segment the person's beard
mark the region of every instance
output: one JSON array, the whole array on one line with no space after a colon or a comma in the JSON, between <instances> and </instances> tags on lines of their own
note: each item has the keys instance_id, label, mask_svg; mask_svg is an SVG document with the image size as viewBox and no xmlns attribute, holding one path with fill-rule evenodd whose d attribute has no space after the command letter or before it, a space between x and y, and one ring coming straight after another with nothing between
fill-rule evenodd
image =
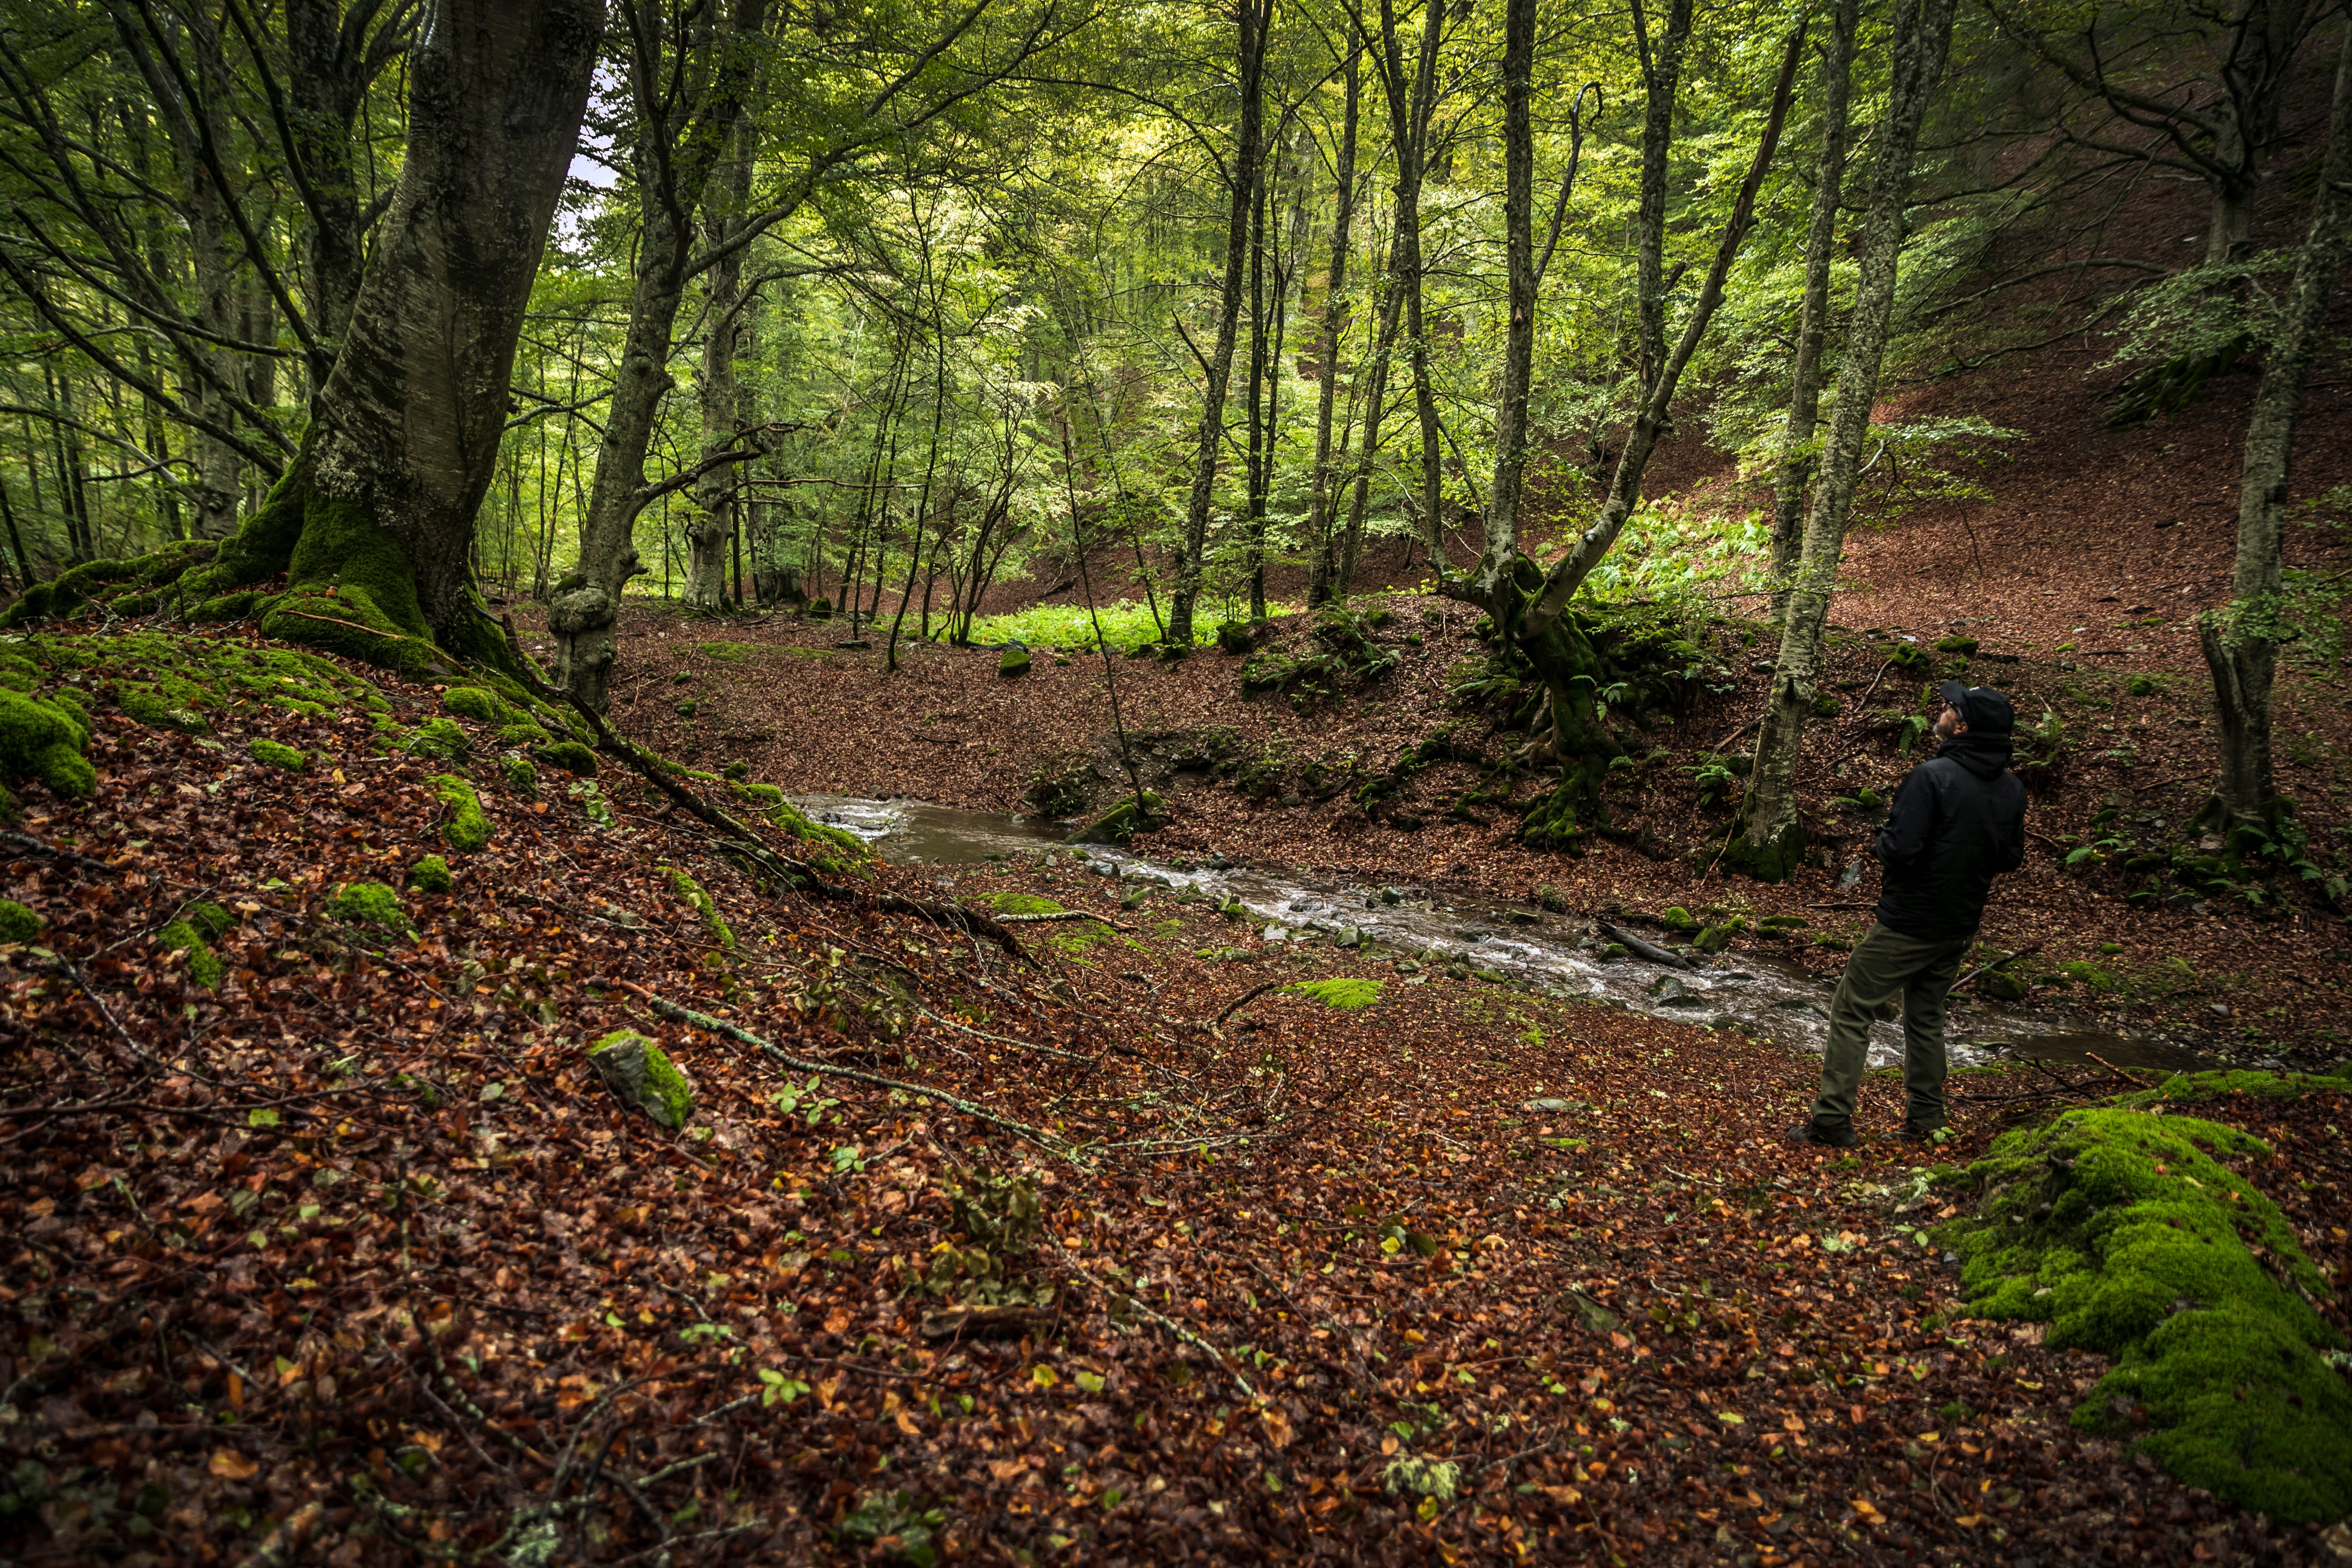
<instances>
[{"instance_id":1,"label":"person's beard","mask_svg":"<svg viewBox=\"0 0 2352 1568\"><path fill-rule=\"evenodd\" d=\"M1958 721L1956 712L1948 707L1935 723L1934 731L1939 742L1949 741L1958 731Z\"/></svg>"}]
</instances>

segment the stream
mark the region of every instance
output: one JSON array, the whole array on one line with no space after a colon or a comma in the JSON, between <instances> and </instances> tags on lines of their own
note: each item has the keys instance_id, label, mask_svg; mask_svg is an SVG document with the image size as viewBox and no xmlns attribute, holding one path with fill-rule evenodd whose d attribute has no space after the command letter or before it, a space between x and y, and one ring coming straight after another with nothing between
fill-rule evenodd
<instances>
[{"instance_id":1,"label":"stream","mask_svg":"<svg viewBox=\"0 0 2352 1568\"><path fill-rule=\"evenodd\" d=\"M1192 893L1217 905L1240 904L1250 922L1234 924L1234 945L1321 941L1385 963L1408 958L1423 967L1402 980L1412 984L1457 965L1507 977L1554 996L1590 998L1652 1016L1738 1031L1819 1054L1825 1047L1831 989L1786 959L1756 950L1709 957L1685 952L1696 967L1685 972L1629 957L1607 959L1589 917L1549 914L1444 884L1369 885L1244 865L1221 858L1162 864L1123 847L1065 843L1073 825L1045 817L970 812L912 801L803 795L793 803L814 820L855 833L893 863L937 866L950 887L953 867L1049 857L1048 876L1090 876ZM2058 1065L2087 1065L2094 1055L2118 1068L2174 1071L2210 1065L2197 1052L2168 1038L2116 1034L2095 1018L1978 1001L1965 994L1951 1005L1947 1040L1953 1066L2034 1058ZM1869 1058L1874 1067L1901 1063L1901 1022L1882 1020L1874 1026ZM1643 926L1634 934L1672 947L1668 934Z\"/></svg>"}]
</instances>

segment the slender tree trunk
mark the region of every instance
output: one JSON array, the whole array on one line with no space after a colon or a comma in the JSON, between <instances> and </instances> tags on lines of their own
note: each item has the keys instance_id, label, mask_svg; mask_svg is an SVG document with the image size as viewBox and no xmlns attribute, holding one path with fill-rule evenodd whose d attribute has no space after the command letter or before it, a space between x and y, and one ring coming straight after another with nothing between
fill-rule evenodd
<instances>
[{"instance_id":1,"label":"slender tree trunk","mask_svg":"<svg viewBox=\"0 0 2352 1568\"><path fill-rule=\"evenodd\" d=\"M1824 64L1822 144L1805 249L1806 269L1797 343L1793 358L1790 399L1774 483L1774 514L1770 547L1770 619L1776 627L1785 619L1790 584L1801 547L1804 496L1814 464L1812 443L1819 420L1822 352L1829 313L1829 290L1848 128L1851 68L1858 35L1859 0L1838 0L1832 15L1832 39Z\"/></svg>"},{"instance_id":2,"label":"slender tree trunk","mask_svg":"<svg viewBox=\"0 0 2352 1568\"><path fill-rule=\"evenodd\" d=\"M433 25L412 52L406 160L379 233L338 364L318 399L302 453L263 506L208 565L184 577L182 588L199 597L286 570L292 588L266 608L264 632L420 671L435 663L434 641L453 652L505 661L504 646L466 582L477 513L498 463L516 343L583 111L604 19L601 0L439 0Z\"/></svg>"},{"instance_id":3,"label":"slender tree trunk","mask_svg":"<svg viewBox=\"0 0 2352 1568\"><path fill-rule=\"evenodd\" d=\"M1360 39L1351 46L1345 70L1345 106L1335 179L1335 217L1319 346L1316 451L1310 505L1309 536L1313 552L1307 596L1309 608L1346 596L1350 584L1338 574L1341 546L1334 527L1339 488L1334 472L1333 425L1339 374L1339 352L1349 314L1345 289L1355 200L1355 164L1360 99Z\"/></svg>"},{"instance_id":4,"label":"slender tree trunk","mask_svg":"<svg viewBox=\"0 0 2352 1568\"><path fill-rule=\"evenodd\" d=\"M1359 568L1369 507L1370 481L1381 442L1381 430L1387 410L1387 387L1402 317L1402 294L1391 266L1381 304L1371 353L1370 371L1364 396L1364 421L1351 489L1348 519L1339 553L1337 589L1343 595L1352 584Z\"/></svg>"},{"instance_id":5,"label":"slender tree trunk","mask_svg":"<svg viewBox=\"0 0 2352 1568\"><path fill-rule=\"evenodd\" d=\"M755 43L765 24L766 0L732 0L726 21L703 46L717 57L688 75L692 89L675 95L668 90L660 30L661 0L622 0L631 38L631 83L639 121L635 160L642 218L629 326L605 420L582 540L579 570L587 581L551 605L549 626L557 643L556 678L575 699L601 712L608 704L611 670L617 656L614 630L623 593L642 564L632 540L635 518L656 495L645 476L646 458L663 399L674 384L667 369L677 317L687 286L698 209L713 169L734 149L736 131L753 73ZM689 50L695 42L679 38L673 47Z\"/></svg>"},{"instance_id":6,"label":"slender tree trunk","mask_svg":"<svg viewBox=\"0 0 2352 1568\"><path fill-rule=\"evenodd\" d=\"M739 389L735 370L741 324L741 249L727 247L748 199L756 132L748 118L739 124L730 158L715 175L704 226L705 244L719 257L705 275L708 324L699 391L703 458L708 462L733 447L741 426ZM734 534L740 486L738 466L728 462L709 468L697 482L688 532L690 558L687 604L701 610L724 608L726 546Z\"/></svg>"},{"instance_id":7,"label":"slender tree trunk","mask_svg":"<svg viewBox=\"0 0 2352 1568\"><path fill-rule=\"evenodd\" d=\"M1217 336L1205 373L1206 385L1182 539L1179 548L1167 641L1187 647L1194 641L1194 607L1201 587L1209 520L1224 429L1224 409L1244 291L1244 275L1262 138L1264 65L1273 0L1237 0L1237 74L1241 102L1231 166L1227 247L1221 290Z\"/></svg>"},{"instance_id":8,"label":"slender tree trunk","mask_svg":"<svg viewBox=\"0 0 2352 1568\"><path fill-rule=\"evenodd\" d=\"M1262 162L1253 209L1249 272L1249 310L1250 323L1245 421L1247 433L1244 483L1244 529L1245 542L1244 570L1250 584L1252 619L1264 619L1263 562L1268 435L1265 395L1271 332L1265 282L1268 209L1274 200L1271 187L1279 170L1279 157L1269 157Z\"/></svg>"},{"instance_id":9,"label":"slender tree trunk","mask_svg":"<svg viewBox=\"0 0 2352 1568\"><path fill-rule=\"evenodd\" d=\"M1956 0L1899 0L1893 24L1893 56L1888 106L1876 135L1877 150L1865 216L1855 299L1840 367L1835 405L1822 458L1782 633L1766 718L1732 859L1768 879L1781 879L1793 868L1806 839L1794 793L1795 770L1817 692L1820 647L1879 380L1896 287L1913 163L1921 124L1946 61Z\"/></svg>"},{"instance_id":10,"label":"slender tree trunk","mask_svg":"<svg viewBox=\"0 0 2352 1568\"><path fill-rule=\"evenodd\" d=\"M1391 242L1392 285L1402 293L1405 335L1419 429L1422 484L1419 506L1432 563L1441 579L1445 570L1442 437L1423 313L1423 263L1419 204L1425 174L1429 133L1436 100L1436 68L1445 0L1427 0L1421 41L1409 97L1405 93L1391 0L1382 0L1381 11L1393 157L1396 163L1394 236Z\"/></svg>"},{"instance_id":11,"label":"slender tree trunk","mask_svg":"<svg viewBox=\"0 0 2352 1568\"><path fill-rule=\"evenodd\" d=\"M1491 602L1501 602L1517 561L1517 513L1524 483L1538 285L1532 222L1534 150L1530 114L1537 24L1536 0L1507 0L1503 62L1503 134L1506 187L1504 212L1507 259L1506 340L1499 378L1494 468L1486 500L1484 550L1475 590Z\"/></svg>"},{"instance_id":12,"label":"slender tree trunk","mask_svg":"<svg viewBox=\"0 0 2352 1568\"><path fill-rule=\"evenodd\" d=\"M2214 682L2221 740L2220 814L2229 826L2267 831L2275 826L2282 804L2276 793L2271 754L2272 698L2277 642L2282 633L2283 530L2295 431L2312 369L2327 343L2327 319L2352 237L2352 32L2348 30L2336 75L2329 132L2308 228L2289 293L2281 336L2266 357L2245 441L2231 597L2228 605L2200 617L2200 643Z\"/></svg>"}]
</instances>

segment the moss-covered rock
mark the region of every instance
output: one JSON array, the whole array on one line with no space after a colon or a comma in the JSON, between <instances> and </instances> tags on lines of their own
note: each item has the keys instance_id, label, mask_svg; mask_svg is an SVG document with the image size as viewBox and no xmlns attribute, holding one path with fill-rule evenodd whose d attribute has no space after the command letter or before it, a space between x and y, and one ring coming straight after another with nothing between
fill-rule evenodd
<instances>
[{"instance_id":1,"label":"moss-covered rock","mask_svg":"<svg viewBox=\"0 0 2352 1568\"><path fill-rule=\"evenodd\" d=\"M1147 830L1164 819L1164 802L1155 794L1147 790L1142 795L1143 811L1139 812L1134 796L1126 797L1069 836L1066 843L1126 844L1136 832Z\"/></svg>"},{"instance_id":2,"label":"moss-covered rock","mask_svg":"<svg viewBox=\"0 0 2352 1568\"><path fill-rule=\"evenodd\" d=\"M545 729L537 723L527 721L499 727L495 736L500 744L537 749L552 743L552 738Z\"/></svg>"},{"instance_id":3,"label":"moss-covered rock","mask_svg":"<svg viewBox=\"0 0 2352 1568\"><path fill-rule=\"evenodd\" d=\"M504 726L525 722L528 716L509 703L496 692L480 687L460 686L448 689L442 693L442 704L452 713L488 725Z\"/></svg>"},{"instance_id":4,"label":"moss-covered rock","mask_svg":"<svg viewBox=\"0 0 2352 1568\"><path fill-rule=\"evenodd\" d=\"M536 768L527 758L510 756L499 759L499 765L507 785L511 791L526 799L536 799L539 793L539 783Z\"/></svg>"},{"instance_id":5,"label":"moss-covered rock","mask_svg":"<svg viewBox=\"0 0 2352 1568\"><path fill-rule=\"evenodd\" d=\"M446 858L437 855L429 855L421 858L411 866L407 877L408 887L420 891L445 894L453 890L454 881L452 871Z\"/></svg>"},{"instance_id":6,"label":"moss-covered rock","mask_svg":"<svg viewBox=\"0 0 2352 1568\"><path fill-rule=\"evenodd\" d=\"M1024 676L1030 671L1032 666L1031 652L1024 647L1016 644L1006 648L1000 658L999 675L1007 678Z\"/></svg>"},{"instance_id":7,"label":"moss-covered rock","mask_svg":"<svg viewBox=\"0 0 2352 1568\"><path fill-rule=\"evenodd\" d=\"M0 900L0 944L21 944L37 941L45 923L41 917L27 906L13 900Z\"/></svg>"},{"instance_id":8,"label":"moss-covered rock","mask_svg":"<svg viewBox=\"0 0 2352 1568\"><path fill-rule=\"evenodd\" d=\"M471 741L463 728L448 718L436 717L425 721L405 735L399 743L399 750L405 753L452 763L462 761L471 753Z\"/></svg>"},{"instance_id":9,"label":"moss-covered rock","mask_svg":"<svg viewBox=\"0 0 2352 1568\"><path fill-rule=\"evenodd\" d=\"M697 880L682 868L673 866L660 868L669 875L674 889L695 910L721 949L732 951L737 945L734 934L725 921L713 900Z\"/></svg>"},{"instance_id":10,"label":"moss-covered rock","mask_svg":"<svg viewBox=\"0 0 2352 1568\"><path fill-rule=\"evenodd\" d=\"M2005 1134L1969 1173L1986 1193L1979 1212L1939 1233L1963 1258L1963 1282L1976 1316L2046 1321L2051 1348L2084 1347L2117 1358L2118 1364L2075 1409L2076 1426L2125 1437L2148 1425L2139 1446L2184 1482L2283 1520L2326 1521L2352 1510L2352 1392L2318 1352L2341 1347L2341 1337L2311 1305L2331 1292L2273 1204L2218 1160L2267 1157L2263 1142L2216 1122L2111 1107L2071 1111L2049 1124Z\"/></svg>"},{"instance_id":11,"label":"moss-covered rock","mask_svg":"<svg viewBox=\"0 0 2352 1568\"><path fill-rule=\"evenodd\" d=\"M301 750L263 738L257 737L248 741L247 750L256 760L268 765L294 773L307 772L310 757Z\"/></svg>"},{"instance_id":12,"label":"moss-covered rock","mask_svg":"<svg viewBox=\"0 0 2352 1568\"><path fill-rule=\"evenodd\" d=\"M1695 932L1700 929L1700 923L1685 907L1670 906L1659 915L1659 923L1668 931L1679 933Z\"/></svg>"},{"instance_id":13,"label":"moss-covered rock","mask_svg":"<svg viewBox=\"0 0 2352 1568\"><path fill-rule=\"evenodd\" d=\"M1700 952L1711 954L1722 952L1736 934L1746 929L1747 923L1743 918L1734 916L1719 923L1706 926L1692 938L1692 944Z\"/></svg>"},{"instance_id":14,"label":"moss-covered rock","mask_svg":"<svg viewBox=\"0 0 2352 1568\"><path fill-rule=\"evenodd\" d=\"M589 1062L617 1100L670 1131L683 1131L692 1117L694 1099L692 1083L654 1040L626 1028L610 1032L589 1047Z\"/></svg>"},{"instance_id":15,"label":"moss-covered rock","mask_svg":"<svg viewBox=\"0 0 2352 1568\"><path fill-rule=\"evenodd\" d=\"M414 934L415 928L396 890L380 882L362 880L341 885L324 905L326 914L345 923L391 932Z\"/></svg>"},{"instance_id":16,"label":"moss-covered rock","mask_svg":"<svg viewBox=\"0 0 2352 1568\"><path fill-rule=\"evenodd\" d=\"M58 796L80 797L95 788L96 772L82 753L89 741L89 727L76 708L54 700L43 700L15 690L0 689L0 771L11 777L37 776Z\"/></svg>"},{"instance_id":17,"label":"moss-covered rock","mask_svg":"<svg viewBox=\"0 0 2352 1568\"><path fill-rule=\"evenodd\" d=\"M598 772L599 764L593 750L578 741L559 741L554 743L532 748L530 754L539 761L582 777L593 777Z\"/></svg>"},{"instance_id":18,"label":"moss-covered rock","mask_svg":"<svg viewBox=\"0 0 2352 1568\"><path fill-rule=\"evenodd\" d=\"M443 825L444 838L457 850L469 853L478 851L488 844L495 833L495 826L483 811L475 786L465 778L453 774L437 774L425 781L437 798L449 809Z\"/></svg>"},{"instance_id":19,"label":"moss-covered rock","mask_svg":"<svg viewBox=\"0 0 2352 1568\"><path fill-rule=\"evenodd\" d=\"M224 963L210 945L236 925L235 919L226 909L215 903L201 902L189 906L181 915L162 928L158 937L167 950L184 953L187 971L197 984L207 991L216 989L226 970Z\"/></svg>"},{"instance_id":20,"label":"moss-covered rock","mask_svg":"<svg viewBox=\"0 0 2352 1568\"><path fill-rule=\"evenodd\" d=\"M1353 1011L1368 1008L1379 999L1382 990L1382 983L1375 979L1348 976L1337 976L1298 983L1292 988L1332 1008Z\"/></svg>"}]
</instances>

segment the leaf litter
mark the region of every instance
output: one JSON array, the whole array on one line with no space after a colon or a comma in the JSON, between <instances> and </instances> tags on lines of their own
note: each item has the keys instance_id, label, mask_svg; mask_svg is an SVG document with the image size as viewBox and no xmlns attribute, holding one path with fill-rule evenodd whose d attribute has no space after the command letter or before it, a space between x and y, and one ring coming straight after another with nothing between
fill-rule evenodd
<instances>
[{"instance_id":1,"label":"leaf litter","mask_svg":"<svg viewBox=\"0 0 2352 1568\"><path fill-rule=\"evenodd\" d=\"M47 922L36 942L5 951L6 1096L0 1105L0 1545L16 1562L1376 1561L1830 1562L2309 1559L2321 1541L2177 1485L2122 1441L2076 1434L2067 1415L2108 1363L2042 1347L2036 1327L1962 1319L1958 1271L1923 1231L1953 1205L1890 1144L1838 1159L1782 1145L1815 1070L1774 1045L1484 983L1392 975L1360 1010L1324 1003L1370 963L1328 948L1236 949L1213 909L1151 895L1100 942L999 944L866 896L818 899L754 880L685 812L609 764L587 796L477 768L487 847L451 856L435 760L386 753L371 718L242 706L210 717L227 747L97 708L94 794L69 805L30 785L4 890ZM2352 1274L2341 1218L2344 1095L2203 1107L2269 1138L2274 1155L2245 1165L2340 1293ZM656 1042L692 1085L692 1121L676 1136L616 1103L584 1057L587 1045L625 1027ZM1109 914L1112 888L1010 863L957 879L958 900L1025 892ZM854 894L938 898L934 870L868 865L839 879ZM337 918L333 900L363 882L395 888L406 927ZM163 932L212 905L212 985ZM383 679L395 718L438 715L433 689ZM302 773L254 760L251 738L310 752ZM1900 1087L1873 1080L1863 1120L1891 1124ZM1977 1118L1940 1159L1965 1163L1993 1129ZM425 855L447 855L447 892L406 875ZM1214 1030L1220 1009L1263 980L1277 981Z\"/></svg>"}]
</instances>

